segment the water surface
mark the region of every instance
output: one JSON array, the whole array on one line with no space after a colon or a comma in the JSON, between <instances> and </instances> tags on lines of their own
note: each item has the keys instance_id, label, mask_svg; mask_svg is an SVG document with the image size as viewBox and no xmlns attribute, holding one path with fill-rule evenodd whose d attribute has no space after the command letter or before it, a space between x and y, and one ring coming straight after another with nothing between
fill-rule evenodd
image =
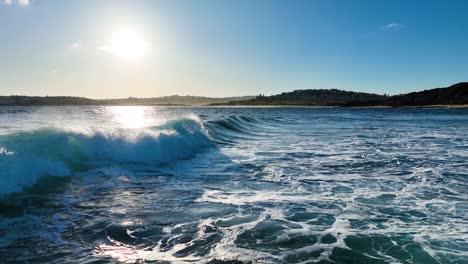
<instances>
[{"instance_id":1,"label":"water surface","mask_svg":"<svg viewBox=\"0 0 468 264\"><path fill-rule=\"evenodd\" d=\"M422 109L202 108L162 107L2 107L0 112L0 255L3 262L48 263L377 263L468 263L468 109Z\"/></svg>"}]
</instances>

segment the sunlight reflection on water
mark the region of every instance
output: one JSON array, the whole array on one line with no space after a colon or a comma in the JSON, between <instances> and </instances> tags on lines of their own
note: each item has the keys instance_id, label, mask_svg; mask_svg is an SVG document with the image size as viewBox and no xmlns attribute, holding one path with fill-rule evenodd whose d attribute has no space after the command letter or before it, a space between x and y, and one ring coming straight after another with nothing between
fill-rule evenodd
<instances>
[{"instance_id":1,"label":"sunlight reflection on water","mask_svg":"<svg viewBox=\"0 0 468 264\"><path fill-rule=\"evenodd\" d=\"M150 115L149 108L144 106L118 106L116 107L110 107L106 109L115 121L119 123L126 128L140 128L149 126L155 123L155 117Z\"/></svg>"}]
</instances>

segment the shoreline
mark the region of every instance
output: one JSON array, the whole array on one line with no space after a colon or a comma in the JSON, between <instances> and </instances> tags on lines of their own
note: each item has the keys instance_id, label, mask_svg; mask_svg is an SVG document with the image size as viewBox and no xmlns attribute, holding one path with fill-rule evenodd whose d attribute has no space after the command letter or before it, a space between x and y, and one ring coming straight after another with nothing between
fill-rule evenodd
<instances>
[{"instance_id":1,"label":"shoreline","mask_svg":"<svg viewBox=\"0 0 468 264\"><path fill-rule=\"evenodd\" d=\"M461 109L468 108L468 104L448 105L447 104L441 105L428 105L414 106L410 105L404 106L389 106L385 105L365 106L332 106L322 105L324 106L316 105L166 105L144 104L119 104L87 105L83 104L81 105L66 104L62 105L0 105L0 107L68 107L72 106L79 107L96 107L113 106L111 107L120 106L142 106L165 107L197 107L204 108L202 107L213 108L344 108L353 108L386 109L411 108L424 108L431 109L429 108L444 109L448 108Z\"/></svg>"},{"instance_id":2,"label":"shoreline","mask_svg":"<svg viewBox=\"0 0 468 264\"><path fill-rule=\"evenodd\" d=\"M434 108L439 109L452 108L461 109L468 108L468 104L456 105L449 105L443 104L445 105L434 105L412 106L411 105L405 106L388 106L384 105L368 106L330 106L322 105L324 106L316 105L258 105L189 105L175 106L178 107L200 107L221 108L340 108L344 109L349 108L359 108L382 109L387 109L410 108L425 108L429 109Z\"/></svg>"}]
</instances>

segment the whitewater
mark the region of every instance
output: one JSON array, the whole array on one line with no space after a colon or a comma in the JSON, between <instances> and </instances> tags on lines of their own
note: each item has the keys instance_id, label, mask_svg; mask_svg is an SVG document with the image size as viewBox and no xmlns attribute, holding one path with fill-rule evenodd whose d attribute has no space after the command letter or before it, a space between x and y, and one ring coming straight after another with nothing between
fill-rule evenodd
<instances>
[{"instance_id":1,"label":"whitewater","mask_svg":"<svg viewBox=\"0 0 468 264\"><path fill-rule=\"evenodd\" d=\"M329 263L468 263L468 109L384 109L168 107L118 106L64 107L0 107L0 258L2 263Z\"/></svg>"}]
</instances>

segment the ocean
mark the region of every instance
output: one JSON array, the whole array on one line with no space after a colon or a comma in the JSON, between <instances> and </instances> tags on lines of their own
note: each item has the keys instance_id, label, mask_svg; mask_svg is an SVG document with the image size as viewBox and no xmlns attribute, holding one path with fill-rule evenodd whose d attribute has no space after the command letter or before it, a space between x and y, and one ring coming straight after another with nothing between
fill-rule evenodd
<instances>
[{"instance_id":1,"label":"ocean","mask_svg":"<svg viewBox=\"0 0 468 264\"><path fill-rule=\"evenodd\" d=\"M373 263L468 263L468 109L408 109L292 108L247 108L110 106L106 107L0 107L0 262L5 263Z\"/></svg>"}]
</instances>

